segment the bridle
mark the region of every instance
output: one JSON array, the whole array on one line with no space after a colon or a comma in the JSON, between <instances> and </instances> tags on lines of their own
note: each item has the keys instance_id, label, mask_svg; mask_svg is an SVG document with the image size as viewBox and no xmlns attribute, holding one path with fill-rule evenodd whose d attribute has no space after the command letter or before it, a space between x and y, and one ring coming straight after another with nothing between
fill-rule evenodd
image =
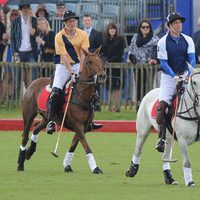
<instances>
[{"instance_id":1,"label":"bridle","mask_svg":"<svg viewBox=\"0 0 200 200\"><path fill-rule=\"evenodd\" d=\"M193 80L192 80L195 75L199 75L200 73L200 72L199 72L192 74L190 77L190 85L191 90L189 91L187 86L185 92L182 96L180 100L179 107L180 112L179 113L178 111L176 116L184 120L191 121L195 121L197 124L197 133L195 141L198 141L200 134L200 113L198 113L197 108L200 107L200 94L198 94L194 87L195 83ZM186 92L191 100L192 100L193 104L189 109L188 106L185 96ZM183 105L185 105L186 110L185 111L181 111L183 110ZM187 115L188 113L189 117L185 116L186 113ZM195 110L194 111L194 112L191 111ZM194 115L195 113L195 117Z\"/></svg>"},{"instance_id":2,"label":"bridle","mask_svg":"<svg viewBox=\"0 0 200 200\"><path fill-rule=\"evenodd\" d=\"M92 62L86 57L84 61L84 66L88 68L89 72L89 78L85 79L82 79L81 76L81 72L79 77L76 82L73 86L74 88L72 94L78 94L79 97L87 104L89 104L95 100L96 92L96 88L98 80L98 76L101 75L102 71L98 72L97 72L94 70L95 68ZM83 92L84 91L88 89L91 85L94 85L95 89L89 101L84 98L82 94ZM77 87L79 84L84 85L86 85L85 86L79 89ZM72 102L77 104L77 103L76 100L72 100L74 101ZM95 55L91 54L93 55L87 55L90 56L98 56L94 54Z\"/></svg>"}]
</instances>

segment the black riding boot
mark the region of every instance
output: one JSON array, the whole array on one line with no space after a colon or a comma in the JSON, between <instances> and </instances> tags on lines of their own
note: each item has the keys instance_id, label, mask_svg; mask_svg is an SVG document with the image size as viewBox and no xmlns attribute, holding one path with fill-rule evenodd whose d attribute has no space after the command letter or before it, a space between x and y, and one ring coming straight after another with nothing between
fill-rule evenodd
<instances>
[{"instance_id":1,"label":"black riding boot","mask_svg":"<svg viewBox=\"0 0 200 200\"><path fill-rule=\"evenodd\" d=\"M158 125L158 133L159 131L158 137L158 141L155 148L156 148L158 152L164 152L165 144L166 128L166 109L168 106L168 104L164 101L162 101L158 103L156 110L156 121Z\"/></svg>"},{"instance_id":2,"label":"black riding boot","mask_svg":"<svg viewBox=\"0 0 200 200\"><path fill-rule=\"evenodd\" d=\"M47 104L48 111L47 112L48 120L49 122L46 127L46 130L48 134L52 134L56 131L55 128L56 124L54 120L56 113L59 109L61 102L61 89L54 87L53 89L52 87L52 92L49 98L49 100Z\"/></svg>"}]
</instances>

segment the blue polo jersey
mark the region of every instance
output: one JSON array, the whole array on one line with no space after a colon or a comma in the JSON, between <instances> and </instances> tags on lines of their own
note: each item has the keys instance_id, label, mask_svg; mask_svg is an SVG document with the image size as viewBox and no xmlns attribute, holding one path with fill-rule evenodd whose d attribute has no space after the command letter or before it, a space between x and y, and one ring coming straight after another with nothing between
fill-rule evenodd
<instances>
[{"instance_id":1,"label":"blue polo jersey","mask_svg":"<svg viewBox=\"0 0 200 200\"><path fill-rule=\"evenodd\" d=\"M158 59L167 61L169 67L170 67L174 74L177 74L182 73L188 69L186 61L189 61L189 54L194 54L195 52L195 47L192 38L184 34L179 34L181 35L177 38L172 37L170 34L167 34L160 39L158 43L158 51L157 55ZM164 65L163 67L161 64L161 68L166 72L167 72ZM168 75L172 75L171 73Z\"/></svg>"}]
</instances>

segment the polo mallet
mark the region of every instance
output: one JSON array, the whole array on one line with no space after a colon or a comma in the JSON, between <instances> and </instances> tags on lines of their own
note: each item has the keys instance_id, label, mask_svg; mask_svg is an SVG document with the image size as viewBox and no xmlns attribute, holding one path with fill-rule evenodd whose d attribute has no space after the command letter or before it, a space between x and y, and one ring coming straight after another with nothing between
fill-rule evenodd
<instances>
[{"instance_id":1,"label":"polo mallet","mask_svg":"<svg viewBox=\"0 0 200 200\"><path fill-rule=\"evenodd\" d=\"M174 121L173 125L173 129L171 143L170 158L168 159L162 159L163 162L176 162L179 160L177 159L172 159L172 155L173 147L175 132L176 124L176 118L178 107L179 101L179 97L177 96L175 108Z\"/></svg>"},{"instance_id":2,"label":"polo mallet","mask_svg":"<svg viewBox=\"0 0 200 200\"><path fill-rule=\"evenodd\" d=\"M61 125L60 130L58 134L56 145L54 151L50 153L54 156L57 157L58 157L57 151L60 138L60 137L63 127L66 115L68 108L69 102L71 98L72 88L72 86L71 86L68 99L65 109L64 114Z\"/></svg>"}]
</instances>

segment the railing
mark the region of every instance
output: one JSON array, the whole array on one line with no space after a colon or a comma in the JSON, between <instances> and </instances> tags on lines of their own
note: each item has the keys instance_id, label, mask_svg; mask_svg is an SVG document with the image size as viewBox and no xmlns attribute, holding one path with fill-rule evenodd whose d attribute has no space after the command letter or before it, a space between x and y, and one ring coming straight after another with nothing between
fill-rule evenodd
<instances>
[{"instance_id":1,"label":"railing","mask_svg":"<svg viewBox=\"0 0 200 200\"><path fill-rule=\"evenodd\" d=\"M134 65L126 63L106 63L105 66L107 73L107 79L106 84L100 86L100 97L102 106L106 106L111 104L113 100L114 101L122 106L122 104L126 108L133 109L133 106L139 104L143 96L154 87L158 86L155 83L157 72L159 66L155 65ZM11 107L15 105L16 106L20 106L23 98L23 95L31 81L37 78L42 77L49 77L53 74L54 66L52 63L0 63L0 80L1 87L5 89L5 92L1 91L1 98L3 98L5 104ZM113 79L117 80L118 86L119 95L119 99L112 99L113 83ZM114 69L119 69L119 76L113 76Z\"/></svg>"}]
</instances>

